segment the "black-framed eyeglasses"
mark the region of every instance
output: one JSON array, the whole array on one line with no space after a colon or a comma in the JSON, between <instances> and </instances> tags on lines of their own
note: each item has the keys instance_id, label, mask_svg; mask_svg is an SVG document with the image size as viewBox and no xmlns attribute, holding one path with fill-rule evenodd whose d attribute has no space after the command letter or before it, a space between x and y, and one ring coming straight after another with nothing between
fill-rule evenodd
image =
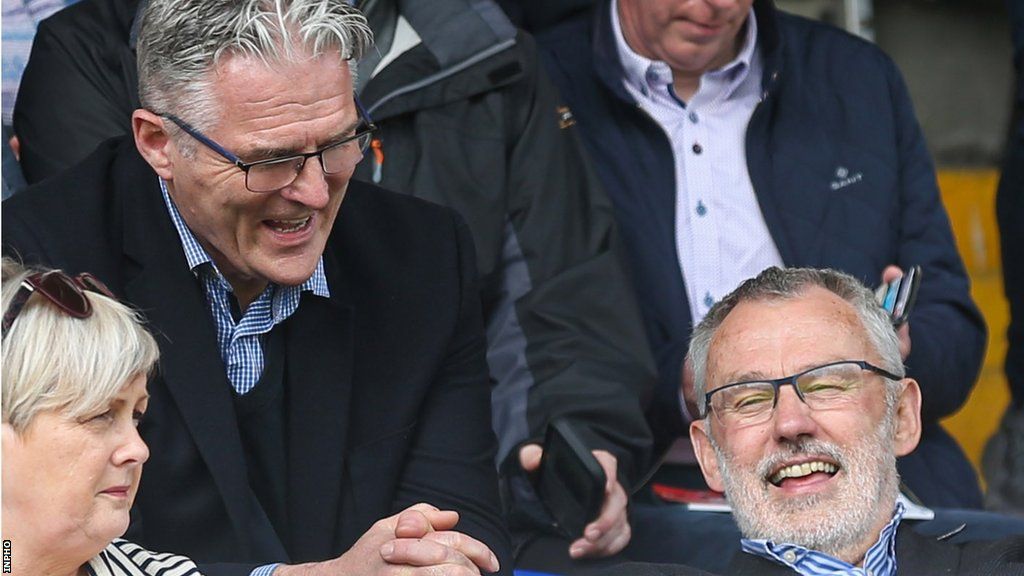
<instances>
[{"instance_id":1,"label":"black-framed eyeglasses","mask_svg":"<svg viewBox=\"0 0 1024 576\"><path fill-rule=\"evenodd\" d=\"M8 331L34 292L40 294L65 313L75 318L83 319L92 316L92 306L84 291L99 293L112 299L117 299L106 285L94 276L85 272L71 277L60 270L33 273L23 280L4 315L0 327L0 338L6 337Z\"/></svg>"},{"instance_id":2,"label":"black-framed eyeglasses","mask_svg":"<svg viewBox=\"0 0 1024 576\"><path fill-rule=\"evenodd\" d=\"M219 144L175 115L166 113L160 115L175 124L186 133L218 154L242 170L246 174L245 185L248 190L258 193L267 193L286 187L295 181L309 158L318 157L324 174L336 174L350 170L358 163L369 144L372 133L378 129L356 97L354 101L360 117L360 122L354 134L313 152L296 154L246 163Z\"/></svg>"},{"instance_id":3,"label":"black-framed eyeglasses","mask_svg":"<svg viewBox=\"0 0 1024 576\"><path fill-rule=\"evenodd\" d=\"M856 394L865 385L864 372L870 372L892 380L901 380L900 376L862 360L843 360L808 369L797 374L772 380L755 380L732 383L715 389L705 394L704 417L710 412L714 412L716 418L723 427L730 428L757 425L769 420L777 404L781 387L785 385L792 386L798 398L813 410L827 410L841 407L856 398Z\"/></svg>"}]
</instances>

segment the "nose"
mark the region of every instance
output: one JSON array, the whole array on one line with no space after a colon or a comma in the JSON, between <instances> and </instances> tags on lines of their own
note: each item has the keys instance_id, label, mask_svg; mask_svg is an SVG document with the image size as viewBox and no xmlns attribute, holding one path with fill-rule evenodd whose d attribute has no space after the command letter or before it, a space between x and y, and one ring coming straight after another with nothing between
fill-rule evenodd
<instances>
[{"instance_id":1,"label":"nose","mask_svg":"<svg viewBox=\"0 0 1024 576\"><path fill-rule=\"evenodd\" d=\"M812 410L808 405L801 400L792 386L781 386L779 390L776 404L772 418L772 425L774 434L777 439L795 440L801 436L815 435L817 428L817 423L813 417Z\"/></svg>"},{"instance_id":2,"label":"nose","mask_svg":"<svg viewBox=\"0 0 1024 576\"><path fill-rule=\"evenodd\" d=\"M294 181L282 190L282 196L289 200L297 202L316 210L324 208L328 202L330 194L327 178L321 164L321 160L316 156L305 161Z\"/></svg>"},{"instance_id":3,"label":"nose","mask_svg":"<svg viewBox=\"0 0 1024 576\"><path fill-rule=\"evenodd\" d=\"M122 442L113 455L114 464L119 466L128 465L141 465L148 460L150 453L148 447L139 434L137 428L133 425L127 425Z\"/></svg>"}]
</instances>

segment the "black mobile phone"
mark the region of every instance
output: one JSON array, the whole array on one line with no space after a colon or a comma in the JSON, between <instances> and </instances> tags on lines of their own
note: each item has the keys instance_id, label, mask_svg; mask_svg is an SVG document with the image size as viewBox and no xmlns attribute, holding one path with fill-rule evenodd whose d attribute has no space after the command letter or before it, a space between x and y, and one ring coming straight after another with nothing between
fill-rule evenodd
<instances>
[{"instance_id":1,"label":"black mobile phone","mask_svg":"<svg viewBox=\"0 0 1024 576\"><path fill-rule=\"evenodd\" d=\"M551 422L547 428L536 487L540 499L557 524L557 528L566 536L573 539L581 537L587 524L599 515L604 498L606 476L603 469L568 420L560 418Z\"/></svg>"},{"instance_id":2,"label":"black mobile phone","mask_svg":"<svg viewBox=\"0 0 1024 576\"><path fill-rule=\"evenodd\" d=\"M922 276L921 266L913 266L902 276L895 279L879 289L878 296L880 305L889 313L893 325L898 327L906 322L915 303Z\"/></svg>"}]
</instances>

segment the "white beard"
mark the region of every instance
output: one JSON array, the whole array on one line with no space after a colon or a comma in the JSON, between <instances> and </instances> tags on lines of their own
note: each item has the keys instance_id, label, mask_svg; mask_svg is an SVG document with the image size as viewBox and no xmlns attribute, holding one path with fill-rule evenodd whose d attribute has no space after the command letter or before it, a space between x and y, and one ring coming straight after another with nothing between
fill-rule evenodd
<instances>
[{"instance_id":1,"label":"white beard","mask_svg":"<svg viewBox=\"0 0 1024 576\"><path fill-rule=\"evenodd\" d=\"M878 524L881 514L890 515L895 506L898 489L898 474L891 444L894 430L894 414L887 414L875 436L866 438L846 451L831 443L815 440L797 442L762 459L755 469L735 469L732 461L712 439L711 444L718 457L718 465L737 524L745 538L800 545L841 559L861 546ZM838 463L841 467L833 480L834 486L827 492L783 499L770 493L775 488L765 479L780 464L795 455L822 455Z\"/></svg>"}]
</instances>

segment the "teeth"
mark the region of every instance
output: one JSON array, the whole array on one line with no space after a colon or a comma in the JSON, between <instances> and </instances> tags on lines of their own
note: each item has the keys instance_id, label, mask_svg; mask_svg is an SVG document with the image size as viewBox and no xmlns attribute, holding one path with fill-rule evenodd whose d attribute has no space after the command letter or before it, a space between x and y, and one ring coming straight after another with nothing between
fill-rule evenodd
<instances>
[{"instance_id":1,"label":"teeth","mask_svg":"<svg viewBox=\"0 0 1024 576\"><path fill-rule=\"evenodd\" d=\"M297 231L304 227L309 220L308 216L304 218L285 220L276 220L270 221L273 228L281 232L288 233Z\"/></svg>"},{"instance_id":2,"label":"teeth","mask_svg":"<svg viewBox=\"0 0 1024 576\"><path fill-rule=\"evenodd\" d=\"M835 465L827 462L815 461L812 462L797 464L785 467L776 472L770 479L772 483L778 485L784 478L797 478L807 476L815 472L822 472L830 474L834 474L839 468Z\"/></svg>"}]
</instances>

